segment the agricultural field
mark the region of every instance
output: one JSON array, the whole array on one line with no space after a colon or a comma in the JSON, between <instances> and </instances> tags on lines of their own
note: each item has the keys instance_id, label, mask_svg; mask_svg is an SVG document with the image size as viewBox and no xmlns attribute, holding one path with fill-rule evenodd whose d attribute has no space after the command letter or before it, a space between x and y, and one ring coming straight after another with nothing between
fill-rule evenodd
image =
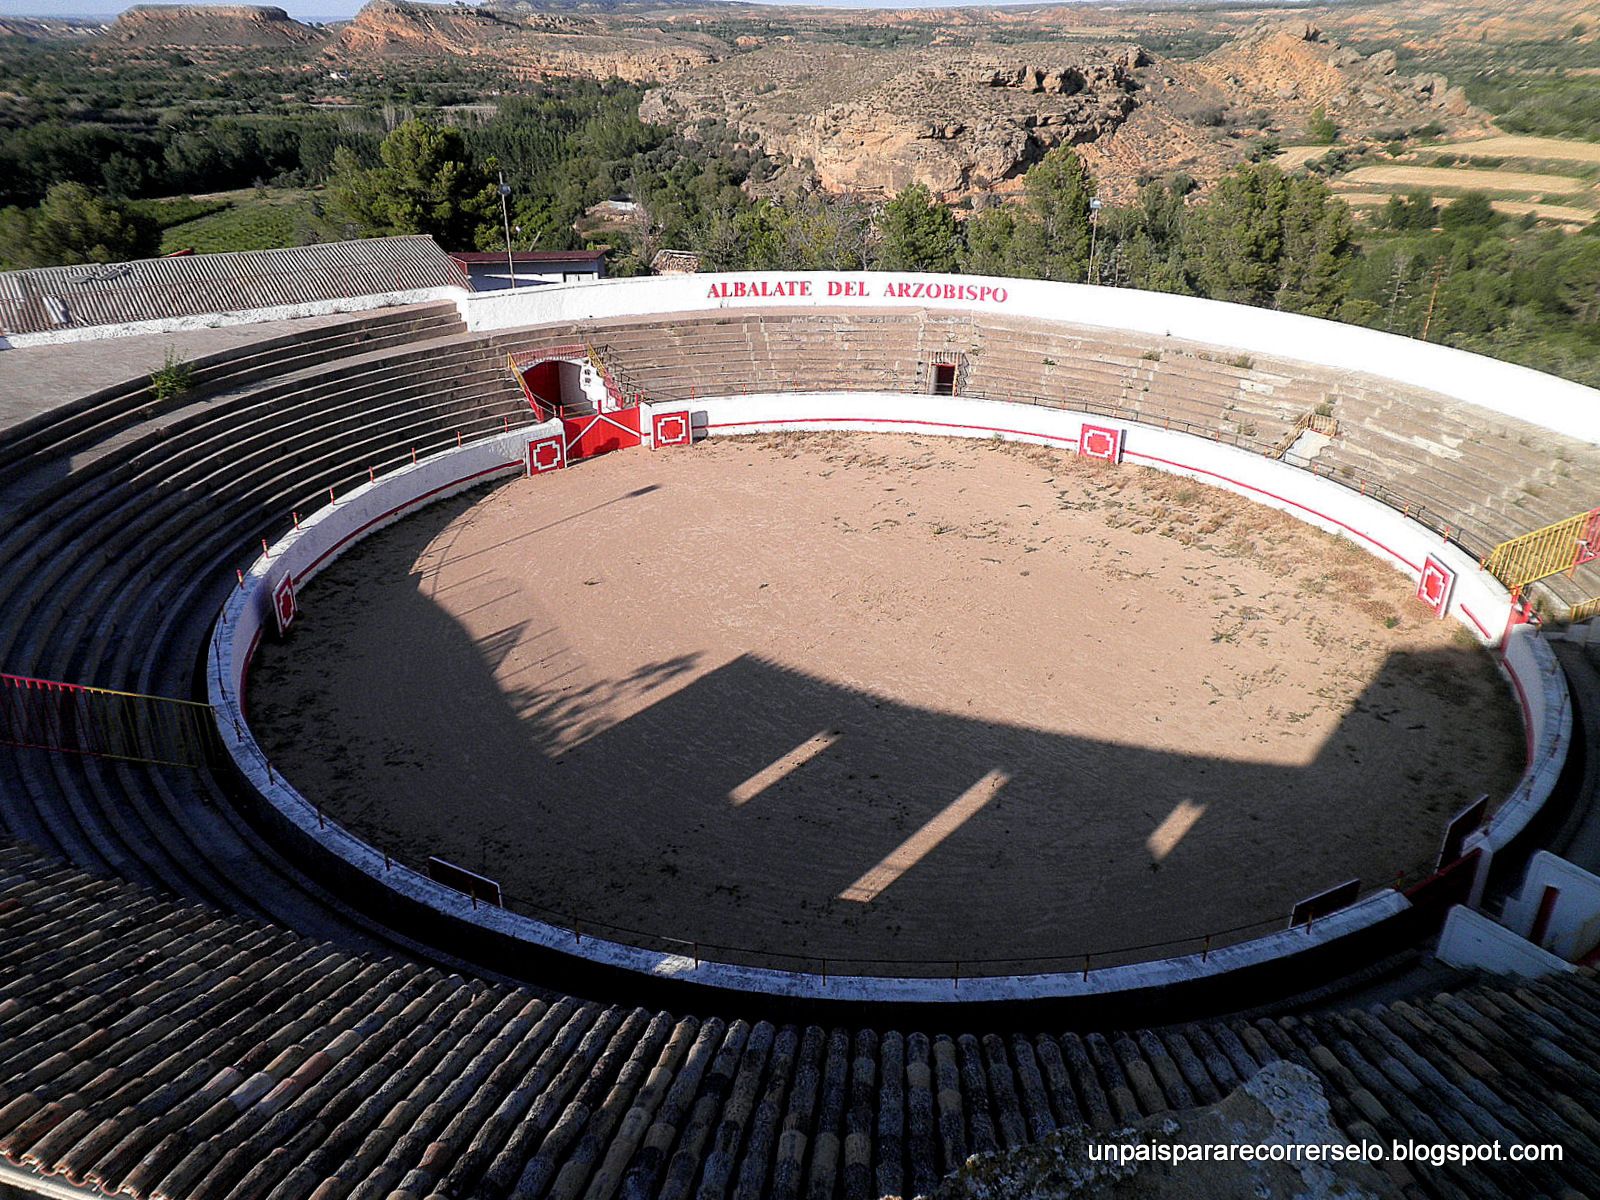
<instances>
[{"instance_id":1,"label":"agricultural field","mask_svg":"<svg viewBox=\"0 0 1600 1200\"><path fill-rule=\"evenodd\" d=\"M249 188L191 197L213 209L191 220L168 226L162 233L161 254L170 254L188 250L202 253L242 250L254 250L305 244L339 237L339 231L321 215L317 190L290 188Z\"/></svg>"},{"instance_id":2,"label":"agricultural field","mask_svg":"<svg viewBox=\"0 0 1600 1200\"><path fill-rule=\"evenodd\" d=\"M1385 204L1391 196L1426 192L1443 206L1470 192L1487 195L1496 211L1508 216L1528 216L1556 227L1574 231L1600 218L1600 144L1561 138L1501 134L1464 141L1423 143L1399 150L1366 143L1331 148L1343 163L1326 172L1331 189L1357 211L1369 211ZM1329 154L1330 146L1289 146L1273 160L1282 170L1321 169Z\"/></svg>"}]
</instances>

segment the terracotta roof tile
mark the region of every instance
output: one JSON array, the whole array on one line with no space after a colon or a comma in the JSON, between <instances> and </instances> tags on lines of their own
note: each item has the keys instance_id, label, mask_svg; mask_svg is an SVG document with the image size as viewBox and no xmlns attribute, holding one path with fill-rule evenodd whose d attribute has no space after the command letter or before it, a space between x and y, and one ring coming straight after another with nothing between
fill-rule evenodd
<instances>
[{"instance_id":1,"label":"terracotta roof tile","mask_svg":"<svg viewBox=\"0 0 1600 1200\"><path fill-rule=\"evenodd\" d=\"M1141 1115L1214 1102L1274 1058L1293 1059L1319 1073L1336 1120L1353 1138L1559 1140L1569 1151L1566 1162L1420 1172L1385 1163L1396 1194L1437 1197L1583 1195L1600 1167L1600 991L1592 972L1530 983L1464 983L1451 993L1352 1010L1115 1033L927 1033L705 1020L595 1005L452 976L402 961L353 954L85 877L14 850L0 850L0 893L19 902L0 914L0 959L23 968L0 976L0 1065L0 1155L79 1186L185 1200L538 1200L844 1198L927 1193L972 1151L1032 1143L1059 1126L1106 1128ZM68 905L44 913L55 887L71 899Z\"/></svg>"}]
</instances>

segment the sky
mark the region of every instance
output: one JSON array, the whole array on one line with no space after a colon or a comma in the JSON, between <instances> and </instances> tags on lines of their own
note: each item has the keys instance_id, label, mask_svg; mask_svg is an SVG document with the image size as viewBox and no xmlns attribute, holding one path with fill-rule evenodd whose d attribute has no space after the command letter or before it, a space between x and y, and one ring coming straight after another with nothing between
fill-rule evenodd
<instances>
[{"instance_id":1,"label":"sky","mask_svg":"<svg viewBox=\"0 0 1600 1200\"><path fill-rule=\"evenodd\" d=\"M0 0L0 16L67 17L109 18L130 6L137 0ZM350 17L362 6L362 0L237 0L237 2L269 4L284 9L297 19L325 21ZM158 0L158 2L176 2L176 0Z\"/></svg>"},{"instance_id":2,"label":"sky","mask_svg":"<svg viewBox=\"0 0 1600 1200\"><path fill-rule=\"evenodd\" d=\"M0 0L0 16L75 17L110 18L137 0ZM294 18L306 21L327 21L345 19L354 15L365 0L234 0L234 2L268 4L285 9ZM830 4L838 6L898 8L917 7L951 7L965 4L1019 2L1038 3L1040 0L769 0L775 2ZM179 0L152 0L152 2L171 3ZM228 0L213 0L222 4Z\"/></svg>"}]
</instances>

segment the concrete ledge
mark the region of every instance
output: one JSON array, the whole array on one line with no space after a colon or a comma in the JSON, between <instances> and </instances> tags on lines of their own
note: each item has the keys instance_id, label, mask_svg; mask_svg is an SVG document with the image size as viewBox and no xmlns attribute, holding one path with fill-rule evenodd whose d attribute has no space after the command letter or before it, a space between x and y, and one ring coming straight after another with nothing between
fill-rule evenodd
<instances>
[{"instance_id":1,"label":"concrete ledge","mask_svg":"<svg viewBox=\"0 0 1600 1200\"><path fill-rule=\"evenodd\" d=\"M441 301L459 302L468 293L462 288L436 287L357 297L333 299L259 309L197 315L121 324L69 328L56 331L10 335L0 341L1 350L183 331L366 311L374 309Z\"/></svg>"}]
</instances>

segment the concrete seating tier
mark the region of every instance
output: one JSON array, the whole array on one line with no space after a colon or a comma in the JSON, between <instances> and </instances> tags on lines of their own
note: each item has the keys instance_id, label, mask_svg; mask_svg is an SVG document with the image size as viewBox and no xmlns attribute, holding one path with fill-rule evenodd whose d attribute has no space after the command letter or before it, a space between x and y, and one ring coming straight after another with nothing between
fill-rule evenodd
<instances>
[{"instance_id":1,"label":"concrete seating tier","mask_svg":"<svg viewBox=\"0 0 1600 1200\"><path fill-rule=\"evenodd\" d=\"M340 355L320 353L302 369L219 390L148 428L118 429L116 453L86 454L75 444L54 459L46 449L30 457L38 477L56 476L0 521L0 663L11 672L180 697L192 693L206 625L253 545L288 528L293 511L310 511L335 494L410 459L532 419L519 391L486 341L458 334L427 341L404 335L397 350L353 330ZM379 944L326 897L268 852L219 798L224 784L207 776L0 749L0 827L84 863L224 905Z\"/></svg>"},{"instance_id":2,"label":"concrete seating tier","mask_svg":"<svg viewBox=\"0 0 1600 1200\"><path fill-rule=\"evenodd\" d=\"M57 459L80 447L96 447L101 454L117 447L116 433L152 422L233 388L313 367L359 350L370 352L465 330L455 305L435 304L380 310L370 315L256 342L248 347L200 357L191 362L191 385L184 393L159 402L148 377L138 377L48 409L8 431L0 445L0 467L11 479L0 492L0 508L29 490L29 463L40 458Z\"/></svg>"}]
</instances>

